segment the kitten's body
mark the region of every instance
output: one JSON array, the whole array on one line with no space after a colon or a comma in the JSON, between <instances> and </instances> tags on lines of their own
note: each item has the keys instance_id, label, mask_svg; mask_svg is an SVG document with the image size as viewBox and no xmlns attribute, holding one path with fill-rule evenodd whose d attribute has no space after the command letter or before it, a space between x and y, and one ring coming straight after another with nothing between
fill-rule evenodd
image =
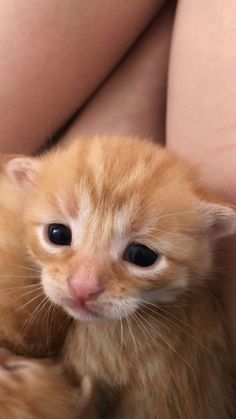
<instances>
[{"instance_id":1,"label":"kitten's body","mask_svg":"<svg viewBox=\"0 0 236 419\"><path fill-rule=\"evenodd\" d=\"M110 416L117 419L233 419L233 388L230 372L230 356L220 308L213 279L214 264L213 253L215 238L234 233L236 225L235 211L217 202L199 185L198 177L187 164L150 144L133 140L114 138L78 142L65 151L59 149L40 159L17 159L9 165L8 172L20 188L26 201L25 218L28 244L42 272L42 281L46 294L75 318L82 321L75 322L67 340L64 352L68 368L78 374L91 373L105 389L114 393L118 397ZM138 265L128 260L129 248L138 244L145 246L157 255L157 260L150 265ZM51 242L51 226L63 226L63 246ZM32 205L29 212L26 203L30 201Z\"/></svg>"}]
</instances>

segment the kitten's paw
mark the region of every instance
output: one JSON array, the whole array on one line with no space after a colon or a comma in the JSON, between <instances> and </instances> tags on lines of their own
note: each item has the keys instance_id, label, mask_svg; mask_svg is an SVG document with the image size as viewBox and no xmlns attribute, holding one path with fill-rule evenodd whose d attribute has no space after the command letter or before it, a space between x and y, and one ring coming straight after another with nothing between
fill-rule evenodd
<instances>
[{"instance_id":1,"label":"kitten's paw","mask_svg":"<svg viewBox=\"0 0 236 419\"><path fill-rule=\"evenodd\" d=\"M22 362L22 357L19 357L13 354L8 350L3 348L0 348L0 382L4 381L8 379L12 379L16 378L16 374L15 376L16 371L24 367L23 363Z\"/></svg>"},{"instance_id":2,"label":"kitten's paw","mask_svg":"<svg viewBox=\"0 0 236 419\"><path fill-rule=\"evenodd\" d=\"M3 367L6 361L11 354L12 353L8 350L4 348L1 348L0 346L0 368Z\"/></svg>"},{"instance_id":3,"label":"kitten's paw","mask_svg":"<svg viewBox=\"0 0 236 419\"><path fill-rule=\"evenodd\" d=\"M76 387L70 380L66 372L62 363L56 363L50 360L36 360L14 355L9 351L0 348L0 418L9 416L12 419L63 419L67 417L71 419L88 419L97 418L97 415L94 416L94 392L95 386L89 376L85 376Z\"/></svg>"},{"instance_id":4,"label":"kitten's paw","mask_svg":"<svg viewBox=\"0 0 236 419\"><path fill-rule=\"evenodd\" d=\"M42 368L46 369L44 365L42 366L41 362L27 359L27 358L13 354L12 352L4 348L0 348L0 384L4 381L9 380L9 386L12 380L17 383L20 381L27 380L28 374L35 373L37 368ZM44 362L46 361L41 361Z\"/></svg>"}]
</instances>

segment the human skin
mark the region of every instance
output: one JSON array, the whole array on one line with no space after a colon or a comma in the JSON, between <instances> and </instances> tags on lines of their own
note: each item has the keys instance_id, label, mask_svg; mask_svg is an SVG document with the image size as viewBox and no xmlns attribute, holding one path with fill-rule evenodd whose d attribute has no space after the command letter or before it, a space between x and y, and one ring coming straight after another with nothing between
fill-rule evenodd
<instances>
[{"instance_id":1,"label":"human skin","mask_svg":"<svg viewBox=\"0 0 236 419\"><path fill-rule=\"evenodd\" d=\"M235 178L236 160L236 125L235 118L236 96L235 82L236 66L236 27L235 23L236 5L235 0L201 0L195 1L179 0L176 16L169 71L168 107L167 116L167 146L188 158L198 166L204 180L211 188L229 202L236 205L236 182ZM229 320L230 330L236 346L236 263L235 259L236 249L236 238L232 237L224 243L224 259L220 270L224 272L222 284L224 298Z\"/></svg>"},{"instance_id":2,"label":"human skin","mask_svg":"<svg viewBox=\"0 0 236 419\"><path fill-rule=\"evenodd\" d=\"M31 153L57 130L89 97L109 74L161 7L163 0L135 0L135 7L133 1L121 0L90 0L89 2L80 0L40 0L39 2L30 0L0 0L0 59L1 63L0 72L0 115L1 137L0 151L5 152L19 152Z\"/></svg>"},{"instance_id":3,"label":"human skin","mask_svg":"<svg viewBox=\"0 0 236 419\"><path fill-rule=\"evenodd\" d=\"M170 43L174 16L175 2L172 1L164 7L162 11L158 14L149 27L138 40L124 60L82 110L61 142L67 143L82 135L112 134L117 132L119 135L136 136L143 138L150 138L154 141L165 144L165 119L167 76Z\"/></svg>"},{"instance_id":4,"label":"human skin","mask_svg":"<svg viewBox=\"0 0 236 419\"><path fill-rule=\"evenodd\" d=\"M167 73L171 34L172 30L175 6L175 2L170 2L156 17L150 26L138 40L124 60L98 91L94 97L89 101L67 133L63 140L64 142L71 141L76 137L83 135L110 134L115 133L120 135L135 136L143 138L150 138L163 144L165 143L165 117Z\"/></svg>"}]
</instances>

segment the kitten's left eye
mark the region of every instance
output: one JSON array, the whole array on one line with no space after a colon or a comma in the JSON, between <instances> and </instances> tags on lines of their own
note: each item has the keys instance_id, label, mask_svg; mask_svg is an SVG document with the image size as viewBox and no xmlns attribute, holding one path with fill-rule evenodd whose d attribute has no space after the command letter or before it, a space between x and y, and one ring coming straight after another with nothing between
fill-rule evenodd
<instances>
[{"instance_id":1,"label":"kitten's left eye","mask_svg":"<svg viewBox=\"0 0 236 419\"><path fill-rule=\"evenodd\" d=\"M159 254L154 251L148 247L142 244L136 243L132 243L126 249L124 254L123 259L128 262L141 267L148 267L153 265L156 261L159 255Z\"/></svg>"},{"instance_id":2,"label":"kitten's left eye","mask_svg":"<svg viewBox=\"0 0 236 419\"><path fill-rule=\"evenodd\" d=\"M47 230L48 235L48 239L54 244L62 246L70 246L72 239L72 233L70 229L70 228L65 225L61 224L50 224L48 227L48 232Z\"/></svg>"}]
</instances>

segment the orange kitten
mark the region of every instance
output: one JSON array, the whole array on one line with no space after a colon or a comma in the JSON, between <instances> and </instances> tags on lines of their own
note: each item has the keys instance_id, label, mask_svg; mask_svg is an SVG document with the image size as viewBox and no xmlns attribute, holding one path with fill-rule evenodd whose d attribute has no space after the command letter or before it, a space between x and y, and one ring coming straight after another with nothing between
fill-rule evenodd
<instances>
[{"instance_id":1,"label":"orange kitten","mask_svg":"<svg viewBox=\"0 0 236 419\"><path fill-rule=\"evenodd\" d=\"M89 373L102 383L104 388L114 392L119 398L112 416L121 419L229 419L233 417L233 388L229 350L214 278L214 246L219 238L234 233L236 229L236 212L213 197L200 186L198 175L182 160L148 142L113 137L78 141L65 150L57 149L40 158L16 158L9 163L7 170L21 192L25 203L25 218L28 246L41 273L41 278L45 293L52 301L60 306L76 320L65 345L65 358L69 368L80 374Z\"/></svg>"}]
</instances>

